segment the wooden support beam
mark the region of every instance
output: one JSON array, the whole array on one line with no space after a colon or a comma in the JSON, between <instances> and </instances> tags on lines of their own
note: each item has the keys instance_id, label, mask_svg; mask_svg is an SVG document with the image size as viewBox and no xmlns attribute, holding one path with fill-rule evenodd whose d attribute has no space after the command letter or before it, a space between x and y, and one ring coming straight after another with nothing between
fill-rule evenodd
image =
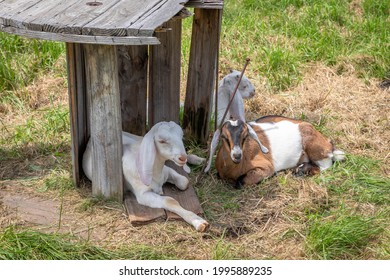
<instances>
[{"instance_id":1,"label":"wooden support beam","mask_svg":"<svg viewBox=\"0 0 390 280\"><path fill-rule=\"evenodd\" d=\"M160 45L152 46L150 48L149 93L149 118L148 122L150 127L156 123L162 121L174 121L179 123L180 99L180 81L181 49L181 33L182 23L180 19L168 21L161 28L168 30L165 32L160 32L156 34L161 43Z\"/></svg>"},{"instance_id":2,"label":"wooden support beam","mask_svg":"<svg viewBox=\"0 0 390 280\"><path fill-rule=\"evenodd\" d=\"M68 86L70 114L72 157L72 167L74 183L79 186L82 170L81 165L83 153L88 140L89 134L87 119L86 91L85 76L85 69L82 45L75 43L66 43L66 56L67 62Z\"/></svg>"},{"instance_id":3,"label":"wooden support beam","mask_svg":"<svg viewBox=\"0 0 390 280\"><path fill-rule=\"evenodd\" d=\"M146 133L147 105L147 78L148 46L117 46L118 60L119 84L121 100L122 128L124 131L138 135L143 135Z\"/></svg>"},{"instance_id":4,"label":"wooden support beam","mask_svg":"<svg viewBox=\"0 0 390 280\"><path fill-rule=\"evenodd\" d=\"M183 128L187 136L193 138L202 143L206 143L208 138L209 122L211 115L211 104L214 87L216 67L217 53L219 46L219 40L222 14L222 10L218 9L197 9L196 7L193 22L187 86L183 120Z\"/></svg>"},{"instance_id":5,"label":"wooden support beam","mask_svg":"<svg viewBox=\"0 0 390 280\"><path fill-rule=\"evenodd\" d=\"M122 162L122 130L119 89L116 46L84 44L85 56L87 91L90 102L90 127L93 155L93 165L92 194L96 196L102 195L102 196L123 202L123 185Z\"/></svg>"}]
</instances>

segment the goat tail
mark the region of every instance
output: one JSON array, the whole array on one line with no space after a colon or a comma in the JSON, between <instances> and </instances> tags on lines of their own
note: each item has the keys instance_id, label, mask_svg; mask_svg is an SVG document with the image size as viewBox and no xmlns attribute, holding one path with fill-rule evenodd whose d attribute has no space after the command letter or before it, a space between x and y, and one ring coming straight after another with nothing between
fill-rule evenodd
<instances>
[{"instance_id":1,"label":"goat tail","mask_svg":"<svg viewBox=\"0 0 390 280\"><path fill-rule=\"evenodd\" d=\"M345 159L346 155L344 151L340 150L337 150L337 149L332 152L332 160L335 161L343 161Z\"/></svg>"}]
</instances>

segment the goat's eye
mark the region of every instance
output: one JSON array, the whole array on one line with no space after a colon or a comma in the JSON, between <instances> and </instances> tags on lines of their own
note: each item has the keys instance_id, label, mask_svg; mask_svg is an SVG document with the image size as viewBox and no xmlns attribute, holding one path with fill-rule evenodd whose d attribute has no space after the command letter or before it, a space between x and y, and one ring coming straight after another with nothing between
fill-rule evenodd
<instances>
[{"instance_id":1,"label":"goat's eye","mask_svg":"<svg viewBox=\"0 0 390 280\"><path fill-rule=\"evenodd\" d=\"M162 144L166 144L168 142L166 140L160 139L158 142Z\"/></svg>"}]
</instances>

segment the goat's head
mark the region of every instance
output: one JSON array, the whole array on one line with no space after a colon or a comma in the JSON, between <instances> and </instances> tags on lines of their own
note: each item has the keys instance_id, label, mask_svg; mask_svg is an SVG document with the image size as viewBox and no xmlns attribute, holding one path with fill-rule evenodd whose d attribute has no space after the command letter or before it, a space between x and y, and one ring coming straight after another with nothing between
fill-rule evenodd
<instances>
[{"instance_id":1,"label":"goat's head","mask_svg":"<svg viewBox=\"0 0 390 280\"><path fill-rule=\"evenodd\" d=\"M172 122L161 122L154 125L151 129L144 137L140 145L137 161L137 168L142 181L147 185L150 185L153 174L153 166L157 156L164 161L171 160L178 166L184 166L187 161L187 156L182 139L183 135L183 131L179 125L171 121Z\"/></svg>"},{"instance_id":2,"label":"goat's head","mask_svg":"<svg viewBox=\"0 0 390 280\"><path fill-rule=\"evenodd\" d=\"M244 143L246 139L250 134L248 129L248 125L243 121L239 120L231 121L233 120L229 120L224 123L221 129L222 148L230 152L230 157L234 163L238 163L242 160L243 150Z\"/></svg>"},{"instance_id":3,"label":"goat's head","mask_svg":"<svg viewBox=\"0 0 390 280\"><path fill-rule=\"evenodd\" d=\"M255 89L253 85L248 78L244 75L243 76L239 85L238 90L240 92L243 99L247 99L252 98L255 94ZM239 79L242 73L236 70L231 70L231 72L223 79L223 83L227 86L228 86L232 87L232 92L236 86Z\"/></svg>"}]
</instances>

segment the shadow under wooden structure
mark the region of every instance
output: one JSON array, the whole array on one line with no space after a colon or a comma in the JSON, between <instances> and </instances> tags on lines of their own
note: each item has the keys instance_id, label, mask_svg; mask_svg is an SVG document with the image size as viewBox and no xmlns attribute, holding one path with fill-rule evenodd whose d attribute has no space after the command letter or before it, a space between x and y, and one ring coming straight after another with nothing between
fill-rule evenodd
<instances>
[{"instance_id":1,"label":"shadow under wooden structure","mask_svg":"<svg viewBox=\"0 0 390 280\"><path fill-rule=\"evenodd\" d=\"M194 8L188 75L182 127L187 135L203 143L207 142L212 96L214 86L222 15L223 0L92 0L88 1L70 0L66 1L54 0L0 0L0 31L31 38L65 42L68 74L69 96L71 127L73 175L76 185L80 183L82 154L90 136L94 146L93 162L94 176L92 180L92 194L123 201L122 154L121 130L144 136L149 127L160 121L174 121L179 123L180 100L181 36L182 18L191 15L185 7ZM197 197L190 191L190 200Z\"/></svg>"}]
</instances>

